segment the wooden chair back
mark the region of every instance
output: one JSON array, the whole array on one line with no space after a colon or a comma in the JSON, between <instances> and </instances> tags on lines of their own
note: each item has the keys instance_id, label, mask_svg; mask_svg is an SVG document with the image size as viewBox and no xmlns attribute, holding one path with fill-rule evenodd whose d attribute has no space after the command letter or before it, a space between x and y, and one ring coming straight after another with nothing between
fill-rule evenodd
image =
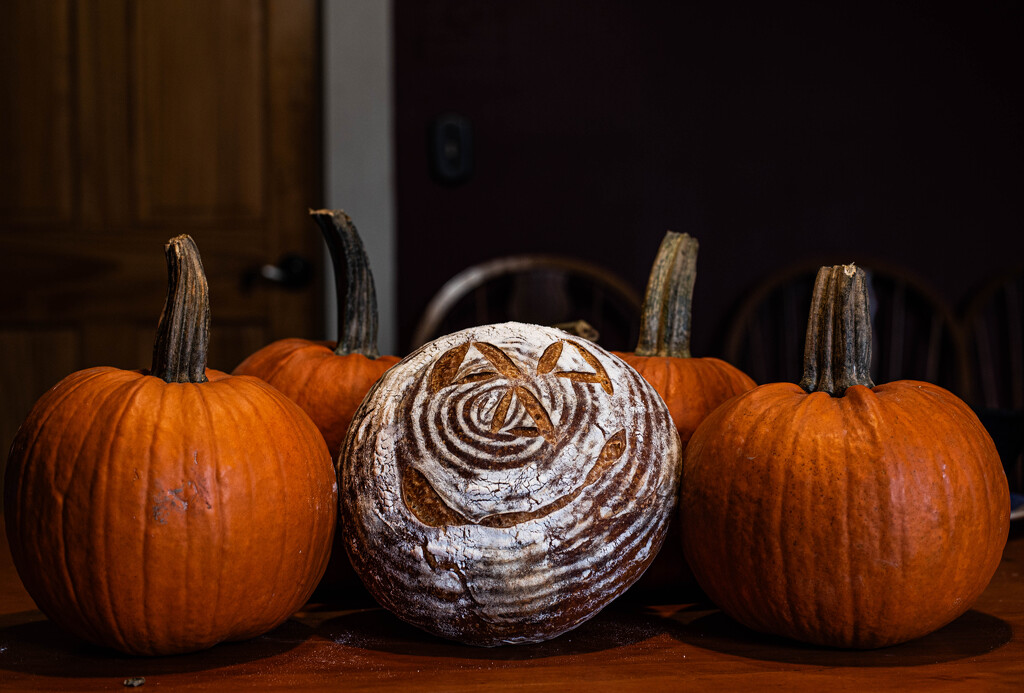
<instances>
[{"instance_id":1,"label":"wooden chair back","mask_svg":"<svg viewBox=\"0 0 1024 693\"><path fill-rule=\"evenodd\" d=\"M969 401L993 437L1001 456L1012 490L1024 491L1024 266L994 277L974 294L963 315L963 326L966 336L970 381Z\"/></svg>"},{"instance_id":2,"label":"wooden chair back","mask_svg":"<svg viewBox=\"0 0 1024 693\"><path fill-rule=\"evenodd\" d=\"M598 342L607 349L632 350L638 337L641 297L638 291L614 273L598 265L575 258L540 254L526 254L498 258L466 268L446 282L429 302L414 331L411 346L412 350L437 337L468 327L512 320L547 325L585 321L598 332Z\"/></svg>"}]
</instances>

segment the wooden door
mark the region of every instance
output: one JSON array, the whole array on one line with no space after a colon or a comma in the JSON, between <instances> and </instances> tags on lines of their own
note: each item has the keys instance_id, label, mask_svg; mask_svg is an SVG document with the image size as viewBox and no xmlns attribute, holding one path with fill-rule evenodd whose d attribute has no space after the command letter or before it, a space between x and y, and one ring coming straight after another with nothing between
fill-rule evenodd
<instances>
[{"instance_id":1,"label":"wooden door","mask_svg":"<svg viewBox=\"0 0 1024 693\"><path fill-rule=\"evenodd\" d=\"M209 279L212 319L210 366L229 371L250 351L283 336L321 336L319 281L295 291L243 279L247 273L293 252L320 266L321 243L307 210L321 205L320 161L319 6L315 0L176 0L170 3L135 0L11 0L0 4L0 85L5 101L0 113L0 440L5 454L17 427L39 395L67 373L97 364L139 369L150 365L153 336L166 291L165 241L177 234L190 233L199 247Z\"/></svg>"}]
</instances>

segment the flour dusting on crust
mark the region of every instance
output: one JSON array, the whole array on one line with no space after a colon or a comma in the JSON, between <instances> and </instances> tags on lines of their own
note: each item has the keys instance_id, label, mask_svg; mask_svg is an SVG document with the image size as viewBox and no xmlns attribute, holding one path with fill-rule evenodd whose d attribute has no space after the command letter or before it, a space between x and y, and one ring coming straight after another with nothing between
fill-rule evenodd
<instances>
[{"instance_id":1,"label":"flour dusting on crust","mask_svg":"<svg viewBox=\"0 0 1024 693\"><path fill-rule=\"evenodd\" d=\"M553 328L514 323L467 329L426 344L387 372L366 397L352 422L339 462L342 479L342 530L350 559L373 596L402 619L441 636L484 646L547 640L590 618L638 578L660 548L675 504L681 466L680 442L663 401L637 372L601 347Z\"/></svg>"}]
</instances>

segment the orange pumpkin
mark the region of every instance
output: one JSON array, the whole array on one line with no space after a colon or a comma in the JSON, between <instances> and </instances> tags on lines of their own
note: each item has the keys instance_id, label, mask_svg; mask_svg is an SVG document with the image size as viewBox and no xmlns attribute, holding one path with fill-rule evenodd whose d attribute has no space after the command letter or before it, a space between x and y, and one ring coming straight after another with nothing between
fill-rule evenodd
<instances>
[{"instance_id":1,"label":"orange pumpkin","mask_svg":"<svg viewBox=\"0 0 1024 693\"><path fill-rule=\"evenodd\" d=\"M929 383L905 380L874 386L870 376L870 322L863 271L851 265L821 269L815 286L806 344L802 384L766 384L726 402L700 425L690 441L684 465L680 508L685 554L703 590L726 614L755 630L827 646L870 648L894 644L928 634L963 614L987 586L999 563L1009 529L1009 488L992 440L970 408L950 392Z\"/></svg>"},{"instance_id":2,"label":"orange pumpkin","mask_svg":"<svg viewBox=\"0 0 1024 693\"><path fill-rule=\"evenodd\" d=\"M326 441L332 456L337 456L352 418L364 396L385 371L400 360L397 356L379 356L377 345L377 310L375 288L367 256L355 226L343 211L320 210L311 212L327 243L334 268L339 308L339 340L335 342L291 338L275 341L251 355L235 368L233 374L255 376L271 384L303 408L316 424Z\"/></svg>"},{"instance_id":3,"label":"orange pumpkin","mask_svg":"<svg viewBox=\"0 0 1024 693\"><path fill-rule=\"evenodd\" d=\"M6 527L12 555L22 581L39 608L54 622L87 641L133 654L155 655L199 650L223 641L251 638L278 626L308 599L325 568L336 522L337 487L329 453L313 422L294 403L258 379L232 376L205 368L209 325L207 284L195 244L185 235L171 240L166 247L170 280L167 303L160 321L151 370L129 371L104 366L73 373L42 396L18 431L9 455L5 481Z\"/></svg>"},{"instance_id":4,"label":"orange pumpkin","mask_svg":"<svg viewBox=\"0 0 1024 693\"><path fill-rule=\"evenodd\" d=\"M684 447L699 424L722 402L755 386L755 382L739 369L720 359L712 357L694 358L690 353L691 304L696 272L698 241L687 234L668 231L662 240L649 277L642 310L640 338L634 352L616 353L643 376L665 400ZM693 579L683 560L678 525L677 520L670 526L669 535L659 556L632 592L633 594L672 591L693 586Z\"/></svg>"},{"instance_id":5,"label":"orange pumpkin","mask_svg":"<svg viewBox=\"0 0 1024 693\"><path fill-rule=\"evenodd\" d=\"M290 338L276 341L255 352L235 368L234 374L255 376L269 383L301 407L315 423L327 444L333 458L337 458L350 423L364 396L388 369L401 360L396 356L378 355L377 338L378 319L375 287L368 258L356 228L347 214L340 210L318 210L309 212L326 240L334 270L338 308L339 340L335 342ZM331 558L316 597L332 599L340 595L364 601L368 596L352 569L341 543L339 531L333 546Z\"/></svg>"}]
</instances>

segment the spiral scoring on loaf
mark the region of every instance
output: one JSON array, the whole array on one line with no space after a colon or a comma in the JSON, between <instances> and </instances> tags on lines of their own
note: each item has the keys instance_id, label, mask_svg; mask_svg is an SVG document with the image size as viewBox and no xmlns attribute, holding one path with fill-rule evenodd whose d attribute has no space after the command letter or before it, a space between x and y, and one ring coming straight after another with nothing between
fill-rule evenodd
<instances>
[{"instance_id":1,"label":"spiral scoring on loaf","mask_svg":"<svg viewBox=\"0 0 1024 693\"><path fill-rule=\"evenodd\" d=\"M581 355L587 348L573 340L556 340L538 357L527 342L513 341L501 346L469 340L448 350L410 392L407 410L417 414L407 419L411 434L404 436L399 450L401 467L423 476L441 502L468 523L478 523L496 515L536 512L579 489L587 474L561 473L581 461L596 462L611 434L596 425L600 408L595 391L612 392L613 388L603 368L593 369ZM579 377L595 381L600 387L578 387Z\"/></svg>"},{"instance_id":2,"label":"spiral scoring on loaf","mask_svg":"<svg viewBox=\"0 0 1024 693\"><path fill-rule=\"evenodd\" d=\"M638 578L659 549L674 505L680 470L680 444L665 405L651 387L624 362L600 348L551 328L509 323L465 330L428 344L391 369L367 396L354 420L342 456L344 538L354 566L376 598L405 620L443 636L483 645L549 639L585 621Z\"/></svg>"}]
</instances>

